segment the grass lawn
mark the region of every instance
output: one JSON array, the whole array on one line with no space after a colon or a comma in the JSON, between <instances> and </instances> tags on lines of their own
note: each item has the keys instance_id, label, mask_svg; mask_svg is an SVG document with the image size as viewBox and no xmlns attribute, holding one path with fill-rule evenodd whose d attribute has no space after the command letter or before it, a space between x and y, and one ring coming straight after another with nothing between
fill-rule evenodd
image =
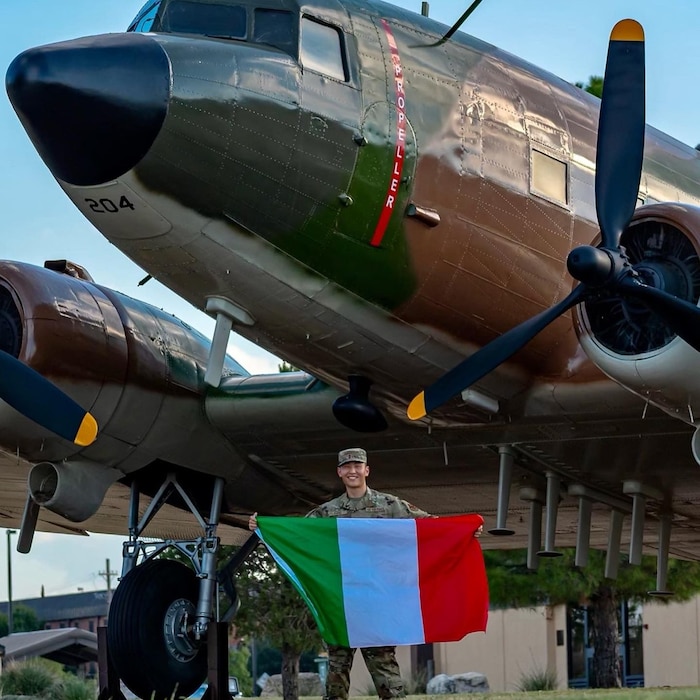
<instances>
[{"instance_id":1,"label":"grass lawn","mask_svg":"<svg viewBox=\"0 0 700 700\"><path fill-rule=\"evenodd\" d=\"M700 700L700 686L690 688L652 688L601 690L597 689L526 692L493 693L483 694L479 693L447 695L424 695L408 696L413 700L530 700L534 698L541 700Z\"/></svg>"}]
</instances>

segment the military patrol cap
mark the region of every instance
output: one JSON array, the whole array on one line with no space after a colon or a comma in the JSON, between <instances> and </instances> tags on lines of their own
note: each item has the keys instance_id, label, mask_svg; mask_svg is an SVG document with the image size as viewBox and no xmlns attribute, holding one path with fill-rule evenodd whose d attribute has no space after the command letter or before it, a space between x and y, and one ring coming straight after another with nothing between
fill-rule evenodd
<instances>
[{"instance_id":1,"label":"military patrol cap","mask_svg":"<svg viewBox=\"0 0 700 700\"><path fill-rule=\"evenodd\" d=\"M346 463L351 462L356 462L367 463L367 454L365 450L361 448L348 448L339 452L338 457L338 466L341 466Z\"/></svg>"}]
</instances>

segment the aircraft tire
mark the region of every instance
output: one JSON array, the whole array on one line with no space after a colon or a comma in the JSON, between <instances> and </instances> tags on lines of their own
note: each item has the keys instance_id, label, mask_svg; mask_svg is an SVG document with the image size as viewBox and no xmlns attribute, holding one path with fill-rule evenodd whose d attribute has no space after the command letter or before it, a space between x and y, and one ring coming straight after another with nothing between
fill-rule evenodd
<instances>
[{"instance_id":1,"label":"aircraft tire","mask_svg":"<svg viewBox=\"0 0 700 700\"><path fill-rule=\"evenodd\" d=\"M109 653L117 674L128 688L138 697L158 700L191 695L203 682L207 673L207 656L205 643L196 644L183 635L177 633L185 617L192 625L199 589L199 584L194 572L181 563L171 560L150 560L136 567L125 576L116 589L110 606L107 635Z\"/></svg>"}]
</instances>

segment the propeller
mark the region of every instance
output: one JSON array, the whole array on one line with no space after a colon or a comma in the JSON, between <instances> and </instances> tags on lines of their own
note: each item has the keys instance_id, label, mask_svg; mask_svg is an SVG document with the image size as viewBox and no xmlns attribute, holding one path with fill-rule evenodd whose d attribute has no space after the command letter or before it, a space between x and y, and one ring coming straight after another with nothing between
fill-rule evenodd
<instances>
[{"instance_id":1,"label":"propeller","mask_svg":"<svg viewBox=\"0 0 700 700\"><path fill-rule=\"evenodd\" d=\"M617 23L611 33L608 51L598 129L595 186L597 216L601 231L600 246L579 246L571 251L567 259L567 270L579 283L565 299L500 336L463 361L413 398L407 410L409 419L418 420L483 377L512 356L542 330L572 307L588 299L614 297L637 302L655 313L671 330L700 352L700 308L646 282L630 263L619 241L635 210L642 168L645 125L645 96L644 33L640 24L628 18Z\"/></svg>"},{"instance_id":2,"label":"propeller","mask_svg":"<svg viewBox=\"0 0 700 700\"><path fill-rule=\"evenodd\" d=\"M40 374L5 351L0 350L0 398L19 412L32 420L62 437L80 446L90 445L96 439L98 427L94 417L83 409L72 399L56 386Z\"/></svg>"}]
</instances>

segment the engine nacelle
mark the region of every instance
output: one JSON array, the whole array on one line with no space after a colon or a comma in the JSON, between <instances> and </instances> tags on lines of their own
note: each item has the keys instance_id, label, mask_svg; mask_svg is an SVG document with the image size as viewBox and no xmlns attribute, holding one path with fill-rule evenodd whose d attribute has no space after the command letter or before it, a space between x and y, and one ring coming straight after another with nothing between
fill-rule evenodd
<instances>
[{"instance_id":1,"label":"engine nacelle","mask_svg":"<svg viewBox=\"0 0 700 700\"><path fill-rule=\"evenodd\" d=\"M108 488L122 476L121 472L100 465L81 462L56 464L43 462L35 465L30 471L28 478L28 488L30 496L37 504L73 522L81 522L95 514L102 503Z\"/></svg>"},{"instance_id":2,"label":"engine nacelle","mask_svg":"<svg viewBox=\"0 0 700 700\"><path fill-rule=\"evenodd\" d=\"M607 375L650 403L690 424L700 424L700 354L669 330L660 318L639 303L608 298L603 300L588 302L576 308L576 328L581 345L590 359ZM629 226L623 233L621 241L632 264L645 282L695 304L700 296L700 208L683 204L654 204L638 208Z\"/></svg>"},{"instance_id":3,"label":"engine nacelle","mask_svg":"<svg viewBox=\"0 0 700 700\"><path fill-rule=\"evenodd\" d=\"M56 463L73 460L79 452L81 460L102 464L129 473L157 460L209 471L211 465L231 463L232 448L209 422L203 411L204 375L210 348L209 340L173 316L150 305L95 284L67 267L62 273L22 263L0 261L0 348L20 359L61 388L96 418L99 428L98 441L82 449L44 430L0 401L0 444L34 462L41 460ZM223 376L244 376L248 373L227 355ZM206 455L200 448L206 443Z\"/></svg>"}]
</instances>

